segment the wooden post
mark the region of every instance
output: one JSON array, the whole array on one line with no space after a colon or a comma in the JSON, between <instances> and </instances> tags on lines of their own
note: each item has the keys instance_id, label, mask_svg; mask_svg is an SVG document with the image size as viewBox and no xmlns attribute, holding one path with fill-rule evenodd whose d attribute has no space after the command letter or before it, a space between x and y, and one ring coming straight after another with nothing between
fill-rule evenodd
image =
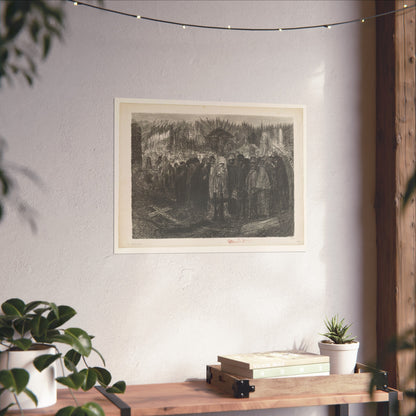
<instances>
[{"instance_id":1,"label":"wooden post","mask_svg":"<svg viewBox=\"0 0 416 416\"><path fill-rule=\"evenodd\" d=\"M409 371L415 367L415 350L405 353L388 353L387 348L388 342L416 325L415 287L416 254L415 207L414 196L404 209L402 202L407 183L414 171L416 154L415 131L415 24L416 12L414 7L415 1L376 1L376 14L404 8L406 3L410 9L377 19L377 130L376 153L376 192L375 205L376 213L378 288L377 295L377 347L381 366L389 372L389 384L400 389L415 388L415 379L408 380ZM402 410L404 414L408 414L415 404L405 401Z\"/></svg>"}]
</instances>

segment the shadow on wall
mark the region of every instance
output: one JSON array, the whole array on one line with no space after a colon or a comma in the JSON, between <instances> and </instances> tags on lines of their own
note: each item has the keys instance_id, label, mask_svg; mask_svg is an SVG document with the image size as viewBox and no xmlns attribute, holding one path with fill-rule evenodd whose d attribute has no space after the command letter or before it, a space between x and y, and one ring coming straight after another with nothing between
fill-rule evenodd
<instances>
[{"instance_id":1,"label":"shadow on wall","mask_svg":"<svg viewBox=\"0 0 416 416\"><path fill-rule=\"evenodd\" d=\"M324 234L332 240L323 242L329 249L327 256L337 249L337 256L341 261L337 264L328 262L327 275L327 301L326 310L340 313L349 318L362 341L358 360L373 361L376 354L376 262L375 217L373 204L375 184L375 20L368 25L350 26L347 30L360 32L356 39L357 59L351 63L351 79L345 79L347 91L350 83L354 88L353 95L357 90L357 96L350 95L349 99L353 104L356 100L356 108L351 108L353 120L360 116L360 126L347 125L348 116L344 117L337 112L337 117L346 122L339 127L340 131L350 130L351 134L345 136L351 141L347 143L336 143L337 137L327 141L341 147L337 149L345 154L345 160L349 167L344 169L331 166L325 167L325 172L335 171L339 177L337 193L335 195L337 205L332 205L331 195L326 195L328 207ZM363 16L374 15L374 2L362 2L357 13ZM353 305L343 303L343 299L335 299L333 294L342 293L343 288L351 293L346 297L355 300ZM359 236L356 242L344 237L348 233ZM328 99L332 99L330 90L328 87L325 92ZM354 173L351 163L355 164L357 169ZM334 224L338 224L340 228L334 229ZM326 162L331 163L331 159L327 157ZM353 274L349 275L348 270Z\"/></svg>"}]
</instances>

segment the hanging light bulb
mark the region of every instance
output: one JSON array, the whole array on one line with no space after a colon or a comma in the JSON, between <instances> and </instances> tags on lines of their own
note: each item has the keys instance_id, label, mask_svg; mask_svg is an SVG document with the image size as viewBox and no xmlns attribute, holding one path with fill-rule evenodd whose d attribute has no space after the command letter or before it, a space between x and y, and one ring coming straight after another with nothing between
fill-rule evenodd
<instances>
[{"instance_id":1,"label":"hanging light bulb","mask_svg":"<svg viewBox=\"0 0 416 416\"><path fill-rule=\"evenodd\" d=\"M331 29L332 25L330 24L324 24L309 26L290 27L272 28L260 28L256 29L252 28L233 28L229 25L225 27L223 26L211 26L190 24L190 27L196 27L206 29L238 30L249 31L279 31L294 30L307 29L324 28ZM65 0L73 3L74 6L85 6L90 7L108 12L116 13L139 19L151 20L157 22L182 26L183 30L187 28L186 24L174 21L166 21L153 18L143 17L140 15L130 14L114 10L99 6L94 6L91 4L85 2L74 0ZM394 14L401 11L416 8L415 4L408 5L404 3L403 8L391 11L387 13L378 14L373 16L339 22L333 24L336 25L358 22L356 21L366 22L388 14Z\"/></svg>"}]
</instances>

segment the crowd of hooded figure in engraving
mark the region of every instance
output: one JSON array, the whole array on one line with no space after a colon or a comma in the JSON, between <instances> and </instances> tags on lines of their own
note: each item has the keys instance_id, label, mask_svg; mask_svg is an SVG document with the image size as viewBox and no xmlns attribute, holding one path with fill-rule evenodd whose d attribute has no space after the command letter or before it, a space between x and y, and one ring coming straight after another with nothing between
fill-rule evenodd
<instances>
[{"instance_id":1,"label":"crowd of hooded figure in engraving","mask_svg":"<svg viewBox=\"0 0 416 416\"><path fill-rule=\"evenodd\" d=\"M157 159L153 174L147 176L147 180L152 182L155 187L166 192L174 191L176 205L181 206L187 206L211 219L220 221L227 218L246 219L259 219L277 215L282 211L289 208L289 182L285 166L281 158L276 154L266 157L245 157L241 154L231 154L227 157L211 155L203 158L193 157L187 160L177 161L172 164L166 156L161 156ZM152 171L152 164L149 158L147 164L148 171Z\"/></svg>"},{"instance_id":2,"label":"crowd of hooded figure in engraving","mask_svg":"<svg viewBox=\"0 0 416 416\"><path fill-rule=\"evenodd\" d=\"M217 225L230 223L237 224L253 223L289 214L291 224L289 232L293 232L293 169L289 160L275 150L263 155L255 154L245 155L238 151L232 151L216 153L211 152L180 158L176 155L171 158L165 153L144 157L140 171L140 176L147 189L147 195L153 195L155 201L157 194L169 198L172 207L178 212L187 213L187 222L191 216L195 222L205 220ZM174 220L172 212L159 210L160 214Z\"/></svg>"}]
</instances>

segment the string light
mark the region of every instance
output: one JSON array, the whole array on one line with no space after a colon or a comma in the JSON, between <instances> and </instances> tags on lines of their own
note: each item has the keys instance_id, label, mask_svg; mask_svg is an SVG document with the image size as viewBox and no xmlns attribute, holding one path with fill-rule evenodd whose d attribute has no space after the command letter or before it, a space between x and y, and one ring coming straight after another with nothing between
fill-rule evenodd
<instances>
[{"instance_id":1,"label":"string light","mask_svg":"<svg viewBox=\"0 0 416 416\"><path fill-rule=\"evenodd\" d=\"M288 31L324 28L330 29L335 26L344 25L359 22L365 23L364 22L384 16L394 14L405 11L406 12L416 7L416 4L409 6L406 3L402 8L370 16L349 20L325 24L290 27L268 28L250 28L246 27L216 26L194 24L165 20L137 15L103 7L80 1L66 0L72 2L75 6L78 5L88 7L102 11L143 20L159 23L180 26L184 29L189 27L193 28L215 30L252 31L250 32L280 31Z\"/></svg>"}]
</instances>

